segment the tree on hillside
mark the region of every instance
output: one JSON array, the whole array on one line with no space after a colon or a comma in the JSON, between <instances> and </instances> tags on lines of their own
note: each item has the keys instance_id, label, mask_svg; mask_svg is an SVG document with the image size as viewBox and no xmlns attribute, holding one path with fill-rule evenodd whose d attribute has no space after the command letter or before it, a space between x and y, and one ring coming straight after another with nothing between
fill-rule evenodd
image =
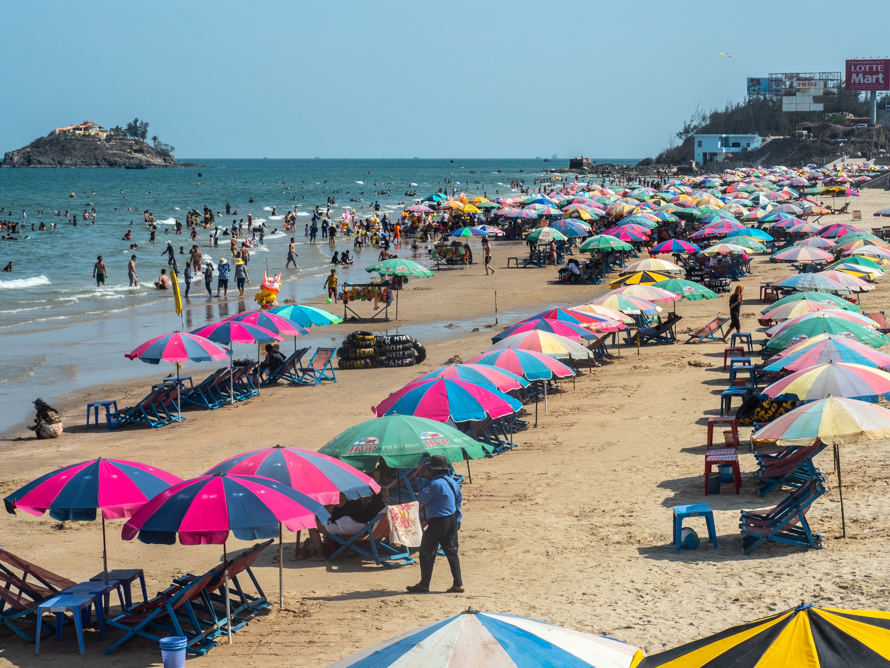
<instances>
[{"instance_id":1,"label":"tree on hillside","mask_svg":"<svg viewBox=\"0 0 890 668\"><path fill-rule=\"evenodd\" d=\"M126 135L134 139L145 141L148 135L148 131L149 123L142 121L138 117L126 125Z\"/></svg>"}]
</instances>

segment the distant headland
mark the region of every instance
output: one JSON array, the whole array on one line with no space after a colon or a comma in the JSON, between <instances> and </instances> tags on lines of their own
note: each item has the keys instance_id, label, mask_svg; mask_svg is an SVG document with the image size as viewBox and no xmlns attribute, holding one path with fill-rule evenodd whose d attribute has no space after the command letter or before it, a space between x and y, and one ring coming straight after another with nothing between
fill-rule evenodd
<instances>
[{"instance_id":1,"label":"distant headland","mask_svg":"<svg viewBox=\"0 0 890 668\"><path fill-rule=\"evenodd\" d=\"M27 146L5 153L0 168L124 168L187 167L200 166L189 163L179 163L173 155L174 147L161 141L156 135L148 139L148 123L137 118L123 127L118 126L108 129L88 120L79 124L56 128L46 136L37 139Z\"/></svg>"}]
</instances>

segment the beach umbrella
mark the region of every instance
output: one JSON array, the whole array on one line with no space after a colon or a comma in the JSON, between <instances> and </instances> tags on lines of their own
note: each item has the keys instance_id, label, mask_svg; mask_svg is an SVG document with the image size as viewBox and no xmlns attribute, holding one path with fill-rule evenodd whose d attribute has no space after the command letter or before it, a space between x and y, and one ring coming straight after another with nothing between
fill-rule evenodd
<instances>
[{"instance_id":1,"label":"beach umbrella","mask_svg":"<svg viewBox=\"0 0 890 668\"><path fill-rule=\"evenodd\" d=\"M579 252L614 251L632 251L633 247L625 241L613 236L600 234L593 236L584 241L579 248Z\"/></svg>"},{"instance_id":2,"label":"beach umbrella","mask_svg":"<svg viewBox=\"0 0 890 668\"><path fill-rule=\"evenodd\" d=\"M637 261L629 265L620 272L621 275L633 273L641 271L650 271L664 273L683 273L683 269L674 263L658 259L650 258Z\"/></svg>"},{"instance_id":3,"label":"beach umbrella","mask_svg":"<svg viewBox=\"0 0 890 668\"><path fill-rule=\"evenodd\" d=\"M582 305L573 306L566 310L572 313L578 313L586 315L602 316L616 322L620 322L624 324L632 324L635 322L633 318L615 309L596 304L580 304Z\"/></svg>"},{"instance_id":4,"label":"beach umbrella","mask_svg":"<svg viewBox=\"0 0 890 668\"><path fill-rule=\"evenodd\" d=\"M492 342L495 343L510 336L531 331L537 331L546 332L568 338L574 341L583 342L596 340L601 334L569 322L544 318L539 318L520 322L506 329L492 337ZM602 326L599 331L606 332L617 331L624 326L619 327L617 322L609 326Z\"/></svg>"},{"instance_id":5,"label":"beach umbrella","mask_svg":"<svg viewBox=\"0 0 890 668\"><path fill-rule=\"evenodd\" d=\"M829 302L813 301L805 299L792 301L767 311L757 320L763 325L767 326L771 322L779 322L795 318L801 315L817 311L826 310L843 310L839 305L833 302Z\"/></svg>"},{"instance_id":6,"label":"beach umbrella","mask_svg":"<svg viewBox=\"0 0 890 668\"><path fill-rule=\"evenodd\" d=\"M611 315L592 312L581 312L577 310L565 310L560 308L556 308L535 315L528 318L524 321L530 321L544 318L566 322L590 329L595 330L605 327L612 328L625 322L625 317L620 313L612 311ZM619 326L618 329L624 329Z\"/></svg>"},{"instance_id":7,"label":"beach umbrella","mask_svg":"<svg viewBox=\"0 0 890 668\"><path fill-rule=\"evenodd\" d=\"M476 228L472 227L462 227L450 233L450 236L455 237L482 237L487 235Z\"/></svg>"},{"instance_id":8,"label":"beach umbrella","mask_svg":"<svg viewBox=\"0 0 890 668\"><path fill-rule=\"evenodd\" d=\"M413 382L390 395L376 406L372 407L372 411L377 417L392 414L426 417L443 423L450 419L454 422L462 422L470 420L497 419L514 413L522 407L521 402L496 389L476 384L459 379L446 377Z\"/></svg>"},{"instance_id":9,"label":"beach umbrella","mask_svg":"<svg viewBox=\"0 0 890 668\"><path fill-rule=\"evenodd\" d=\"M155 467L132 461L100 458L61 467L38 478L5 497L4 502L7 512L13 514L18 509L39 517L48 511L51 518L57 521L95 521L97 511L101 511L103 546L103 573L106 579L108 572L105 519L120 519L130 517L150 499L175 484L181 482L181 478Z\"/></svg>"},{"instance_id":10,"label":"beach umbrella","mask_svg":"<svg viewBox=\"0 0 890 668\"><path fill-rule=\"evenodd\" d=\"M871 401L876 401L880 397L890 396L890 374L883 370L869 366L830 361L826 363L797 371L767 386L760 394L775 399L782 395L794 397L799 401L810 402L831 396Z\"/></svg>"},{"instance_id":11,"label":"beach umbrella","mask_svg":"<svg viewBox=\"0 0 890 668\"><path fill-rule=\"evenodd\" d=\"M337 435L320 449L319 453L336 458L362 471L373 471L381 459L388 466L395 469L415 468L425 459L434 455L443 455L451 464L468 459L483 459L490 449L487 445L477 442L457 429L439 421L407 415L393 414L366 421L352 427Z\"/></svg>"},{"instance_id":12,"label":"beach umbrella","mask_svg":"<svg viewBox=\"0 0 890 668\"><path fill-rule=\"evenodd\" d=\"M528 350L514 349L499 349L483 353L470 359L468 363L473 364L488 365L511 372L530 381L545 380L550 380L554 378L564 378L574 376L575 372L567 365L547 355Z\"/></svg>"},{"instance_id":13,"label":"beach umbrella","mask_svg":"<svg viewBox=\"0 0 890 668\"><path fill-rule=\"evenodd\" d=\"M890 207L886 207L878 210L874 213L874 216L883 217L890 217Z\"/></svg>"},{"instance_id":14,"label":"beach umbrella","mask_svg":"<svg viewBox=\"0 0 890 668\"><path fill-rule=\"evenodd\" d=\"M231 350L226 350L215 343L201 336L183 332L172 332L147 341L130 353L123 355L129 359L137 359L150 364L158 364L162 362L175 363L177 372L177 410L181 421L181 388L179 378L180 365L187 361L201 362L206 361L220 361L228 357L231 363Z\"/></svg>"},{"instance_id":15,"label":"beach umbrella","mask_svg":"<svg viewBox=\"0 0 890 668\"><path fill-rule=\"evenodd\" d=\"M766 246L758 240L745 236L736 236L731 239L733 245L739 246L751 252L765 252L768 250Z\"/></svg>"},{"instance_id":16,"label":"beach umbrella","mask_svg":"<svg viewBox=\"0 0 890 668\"><path fill-rule=\"evenodd\" d=\"M674 278L657 282L651 286L677 295L681 299L686 299L692 301L717 298L719 295L698 283L684 279Z\"/></svg>"},{"instance_id":17,"label":"beach umbrella","mask_svg":"<svg viewBox=\"0 0 890 668\"><path fill-rule=\"evenodd\" d=\"M815 275L835 282L847 288L852 292L860 293L874 290L875 286L868 283L846 272L829 270L819 272Z\"/></svg>"},{"instance_id":18,"label":"beach umbrella","mask_svg":"<svg viewBox=\"0 0 890 668\"><path fill-rule=\"evenodd\" d=\"M654 285L656 284L637 284L635 285L626 285L619 287L606 294L620 294L655 303L676 302L682 298L677 294ZM667 281L660 281L661 284Z\"/></svg>"},{"instance_id":19,"label":"beach umbrella","mask_svg":"<svg viewBox=\"0 0 890 668\"><path fill-rule=\"evenodd\" d=\"M475 204L475 206L479 209L483 210L488 209L492 209L494 210L502 208L501 205L494 202L488 201L483 201Z\"/></svg>"},{"instance_id":20,"label":"beach umbrella","mask_svg":"<svg viewBox=\"0 0 890 668\"><path fill-rule=\"evenodd\" d=\"M310 333L308 329L285 317L270 311L257 310L244 312L224 319L249 324L263 329L283 337L284 336L292 336L296 337Z\"/></svg>"},{"instance_id":21,"label":"beach umbrella","mask_svg":"<svg viewBox=\"0 0 890 668\"><path fill-rule=\"evenodd\" d=\"M664 254L669 253L698 253L701 249L696 245L683 240L675 239L670 239L659 244L653 247L650 251L652 253Z\"/></svg>"},{"instance_id":22,"label":"beach umbrella","mask_svg":"<svg viewBox=\"0 0 890 668\"><path fill-rule=\"evenodd\" d=\"M404 210L409 212L416 213L434 213L435 210L423 205L415 205L405 208Z\"/></svg>"},{"instance_id":23,"label":"beach umbrella","mask_svg":"<svg viewBox=\"0 0 890 668\"><path fill-rule=\"evenodd\" d=\"M869 258L876 258L883 262L890 260L890 252L886 249L876 246L861 246L856 248L844 251L842 254L843 257L858 257L863 256Z\"/></svg>"},{"instance_id":24,"label":"beach umbrella","mask_svg":"<svg viewBox=\"0 0 890 668\"><path fill-rule=\"evenodd\" d=\"M223 563L228 564L226 544L230 534L240 540L260 540L281 536L281 523L293 532L316 527L316 516L321 523L329 519L329 513L322 504L287 485L267 477L221 473L200 477L175 484L145 503L122 528L122 539L128 541L136 538L144 544L174 545L178 537L182 545L223 544ZM224 576L228 638L231 644L232 619L230 605L228 570L226 566Z\"/></svg>"},{"instance_id":25,"label":"beach umbrella","mask_svg":"<svg viewBox=\"0 0 890 668\"><path fill-rule=\"evenodd\" d=\"M756 228L744 228L746 229L734 230L726 235L726 239L731 243L736 243L731 240L738 236L745 236L753 238L759 241L766 242L773 241L774 237L763 230Z\"/></svg>"},{"instance_id":26,"label":"beach umbrella","mask_svg":"<svg viewBox=\"0 0 890 668\"><path fill-rule=\"evenodd\" d=\"M568 238L558 230L551 227L540 227L542 228L537 228L528 234L527 239L537 242L564 241Z\"/></svg>"},{"instance_id":27,"label":"beach umbrella","mask_svg":"<svg viewBox=\"0 0 890 668\"><path fill-rule=\"evenodd\" d=\"M842 272L867 282L873 282L885 273L883 269L876 267L870 267L857 263L849 263L842 261L838 261L826 267L827 270Z\"/></svg>"},{"instance_id":28,"label":"beach umbrella","mask_svg":"<svg viewBox=\"0 0 890 668\"><path fill-rule=\"evenodd\" d=\"M722 631L714 635L646 657L638 664L639 668L710 668L720 666L739 668L768 668L774 666L817 668L853 667L864 668L886 668L889 664L887 648L890 644L889 613L876 611L821 608L810 605L802 606Z\"/></svg>"},{"instance_id":29,"label":"beach umbrella","mask_svg":"<svg viewBox=\"0 0 890 668\"><path fill-rule=\"evenodd\" d=\"M833 312L829 311L823 311L811 314L813 318L796 324L769 339L766 345L766 352L774 354L799 342L823 333L849 337L873 348L879 349L890 342L888 338L859 324L832 317L816 317Z\"/></svg>"},{"instance_id":30,"label":"beach umbrella","mask_svg":"<svg viewBox=\"0 0 890 668\"><path fill-rule=\"evenodd\" d=\"M822 227L816 232L820 237L828 239L835 239L850 234L863 232L862 230L849 224L843 223L833 223Z\"/></svg>"},{"instance_id":31,"label":"beach umbrella","mask_svg":"<svg viewBox=\"0 0 890 668\"><path fill-rule=\"evenodd\" d=\"M791 262L805 264L816 262L827 262L833 260L833 255L820 249L807 246L792 246L771 256L770 260L773 262Z\"/></svg>"},{"instance_id":32,"label":"beach umbrella","mask_svg":"<svg viewBox=\"0 0 890 668\"><path fill-rule=\"evenodd\" d=\"M719 244L716 244L707 248L702 253L708 256L721 255L727 255L731 254L738 255L743 255L747 254L748 250L735 244L727 243L723 243Z\"/></svg>"},{"instance_id":33,"label":"beach umbrella","mask_svg":"<svg viewBox=\"0 0 890 668\"><path fill-rule=\"evenodd\" d=\"M539 330L533 330L512 335L500 340L488 349L488 351L512 348L537 352L559 359L589 359L591 352L583 346L563 336Z\"/></svg>"},{"instance_id":34,"label":"beach umbrella","mask_svg":"<svg viewBox=\"0 0 890 668\"><path fill-rule=\"evenodd\" d=\"M774 372L786 370L795 372L831 362L862 365L890 371L890 356L849 338L831 335L820 335L786 350L779 356L770 360L764 370Z\"/></svg>"},{"instance_id":35,"label":"beach umbrella","mask_svg":"<svg viewBox=\"0 0 890 668\"><path fill-rule=\"evenodd\" d=\"M500 391L506 393L527 387L530 383L522 377L506 370L487 365L463 363L443 366L420 377L416 382L442 377L457 378L479 385L494 387Z\"/></svg>"},{"instance_id":36,"label":"beach umbrella","mask_svg":"<svg viewBox=\"0 0 890 668\"><path fill-rule=\"evenodd\" d=\"M288 319L303 327L308 328L312 326L324 326L342 323L343 319L322 309L306 305L291 304L276 307L265 312L272 313Z\"/></svg>"},{"instance_id":37,"label":"beach umbrella","mask_svg":"<svg viewBox=\"0 0 890 668\"><path fill-rule=\"evenodd\" d=\"M670 275L653 271L642 271L631 274L622 275L610 282L610 288L614 288L625 285L650 284L669 279Z\"/></svg>"},{"instance_id":38,"label":"beach umbrella","mask_svg":"<svg viewBox=\"0 0 890 668\"><path fill-rule=\"evenodd\" d=\"M831 309L815 312L805 313L774 325L765 331L767 337L775 336L794 326L811 320L818 319L829 318L842 320L857 324L870 329L876 329L877 323L870 318L860 313L838 309Z\"/></svg>"},{"instance_id":39,"label":"beach umbrella","mask_svg":"<svg viewBox=\"0 0 890 668\"><path fill-rule=\"evenodd\" d=\"M816 233L820 228L820 226L814 223L808 222L802 222L788 227L788 232L792 234L805 234L807 235Z\"/></svg>"},{"instance_id":40,"label":"beach umbrella","mask_svg":"<svg viewBox=\"0 0 890 668\"><path fill-rule=\"evenodd\" d=\"M816 274L809 274L803 273L783 279L772 284L774 287L794 289L801 291L814 291L844 293L850 293L851 291L848 287L826 277Z\"/></svg>"},{"instance_id":41,"label":"beach umbrella","mask_svg":"<svg viewBox=\"0 0 890 668\"><path fill-rule=\"evenodd\" d=\"M549 228L556 230L563 234L566 238L585 237L591 233L589 229L581 224L570 220L562 220L554 221L549 224Z\"/></svg>"},{"instance_id":42,"label":"beach umbrella","mask_svg":"<svg viewBox=\"0 0 890 668\"><path fill-rule=\"evenodd\" d=\"M883 266L880 259L876 260L868 257L856 255L847 255L842 257L834 263L826 266L826 269L832 269L837 265L858 265L863 270L874 273L881 274L888 270Z\"/></svg>"},{"instance_id":43,"label":"beach umbrella","mask_svg":"<svg viewBox=\"0 0 890 668\"><path fill-rule=\"evenodd\" d=\"M392 276L426 278L434 276L433 272L415 262L405 259L395 258L373 264L366 268L366 272L375 272L382 276Z\"/></svg>"},{"instance_id":44,"label":"beach umbrella","mask_svg":"<svg viewBox=\"0 0 890 668\"><path fill-rule=\"evenodd\" d=\"M322 504L339 504L341 493L348 499L357 499L379 493L380 487L373 479L352 466L330 456L313 451L290 448L277 445L271 448L253 451L234 456L209 469L204 475L231 474L271 478L300 492ZM283 608L283 545L281 527L279 524L279 605ZM299 546L299 534L296 542Z\"/></svg>"},{"instance_id":45,"label":"beach umbrella","mask_svg":"<svg viewBox=\"0 0 890 668\"><path fill-rule=\"evenodd\" d=\"M793 244L796 246L804 246L822 249L825 250L833 248L836 244L828 239L821 238L823 237L814 236L798 241Z\"/></svg>"},{"instance_id":46,"label":"beach umbrella","mask_svg":"<svg viewBox=\"0 0 890 668\"><path fill-rule=\"evenodd\" d=\"M762 309L761 313L765 313L769 311L795 301L806 300L825 303L830 303L835 305L842 310L848 310L857 312L861 311L861 307L838 296L820 291L795 292L776 301Z\"/></svg>"},{"instance_id":47,"label":"beach umbrella","mask_svg":"<svg viewBox=\"0 0 890 668\"><path fill-rule=\"evenodd\" d=\"M613 227L603 231L603 235L612 236L622 241L629 242L641 242L647 240L647 235L635 231L629 226L624 226L620 227Z\"/></svg>"},{"instance_id":48,"label":"beach umbrella","mask_svg":"<svg viewBox=\"0 0 890 668\"><path fill-rule=\"evenodd\" d=\"M497 236L504 236L504 231L500 228L496 226L484 224L480 225L475 228L479 230L490 236L492 235Z\"/></svg>"},{"instance_id":49,"label":"beach umbrella","mask_svg":"<svg viewBox=\"0 0 890 668\"><path fill-rule=\"evenodd\" d=\"M636 315L640 314L655 315L663 309L651 302L633 297L628 295L618 294L612 292L591 301L590 304L605 306L629 315ZM666 277L663 280L670 278Z\"/></svg>"},{"instance_id":50,"label":"beach umbrella","mask_svg":"<svg viewBox=\"0 0 890 668\"><path fill-rule=\"evenodd\" d=\"M447 195L438 192L434 192L423 199L422 201L441 202L447 200Z\"/></svg>"},{"instance_id":51,"label":"beach umbrella","mask_svg":"<svg viewBox=\"0 0 890 668\"><path fill-rule=\"evenodd\" d=\"M392 668L409 665L427 668L468 668L472 666L486 666L492 668L546 667L585 668L632 668L643 658L642 650L613 639L580 632L526 618L469 610L464 613L414 629L397 637L352 655L334 664L328 668Z\"/></svg>"}]
</instances>

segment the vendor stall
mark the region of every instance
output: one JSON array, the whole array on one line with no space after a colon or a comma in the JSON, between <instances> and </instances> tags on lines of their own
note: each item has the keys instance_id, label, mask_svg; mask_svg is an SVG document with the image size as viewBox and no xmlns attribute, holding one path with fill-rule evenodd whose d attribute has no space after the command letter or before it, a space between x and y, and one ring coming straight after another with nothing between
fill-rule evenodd
<instances>
[{"instance_id":1,"label":"vendor stall","mask_svg":"<svg viewBox=\"0 0 890 668\"><path fill-rule=\"evenodd\" d=\"M345 283L341 296L344 307L344 320L348 319L350 312L355 318L364 319L374 319L380 317L389 322L388 309L392 301L392 291L388 283L373 282L365 284ZM367 302L372 304L373 311L371 316L364 318L348 305L361 302Z\"/></svg>"}]
</instances>

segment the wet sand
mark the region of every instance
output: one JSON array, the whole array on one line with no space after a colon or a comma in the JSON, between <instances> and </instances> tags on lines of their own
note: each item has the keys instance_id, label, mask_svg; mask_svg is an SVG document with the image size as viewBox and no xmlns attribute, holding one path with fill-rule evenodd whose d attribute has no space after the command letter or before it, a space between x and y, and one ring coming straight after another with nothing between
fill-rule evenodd
<instances>
[{"instance_id":1,"label":"wet sand","mask_svg":"<svg viewBox=\"0 0 890 668\"><path fill-rule=\"evenodd\" d=\"M704 497L703 458L707 417L719 414L719 395L727 383L722 367L723 343L709 343L622 349L622 357L581 376L552 399L537 428L518 433L516 451L473 464L473 483L466 483L461 555L467 594L408 595L403 588L420 578L417 565L387 571L352 557L329 564L285 561L285 609L273 608L236 635L234 645L214 648L205 661L215 666L269 665L322 666L421 624L472 608L526 616L631 642L651 653L805 601L836 607L884 608L890 568L890 476L882 465L890 453L890 442L845 447L842 454L848 539L842 540L836 476L825 452L816 463L827 474L831 491L816 502L809 515L812 527L826 537L826 548L815 552L768 544L747 557L739 554L738 510L770 507L785 497L779 492L757 499L754 458L742 447L743 487L739 496L726 484L719 496ZM144 461L190 478L237 452L279 444L316 449L346 428L372 417L370 407L416 376L437 367L457 353L465 360L489 346L493 321L493 292L497 288L500 311L533 313L545 305L583 303L607 291L609 286L554 286L554 269L505 269L507 257L524 253L524 246L494 245L496 276L486 278L481 266L439 273L433 279L413 281L400 297L400 326L443 330L449 337L429 344L427 361L415 368L338 371L339 383L310 388L275 387L248 402L215 411L188 410L186 422L161 429L85 430L83 405L93 398L141 398L147 382L92 388L63 401L66 435L55 442L4 439L0 492L5 494L54 467L98 456ZM101 569L101 535L98 523L65 524L21 514L2 518L2 546L74 580L87 579ZM158 591L183 572L203 572L220 561L219 547L150 546L117 540L122 520L109 522L109 566L145 568L150 592ZM119 636L115 630L102 642L90 631L87 658L80 658L70 629L61 643L49 638L41 648L40 665L80 666L88 661L126 666L161 665L156 644L145 640L132 641L105 660L98 654ZM704 541L698 550L677 555L671 543L671 505L706 502L715 510L719 550ZM758 286L795 271L758 255L744 283L743 328L760 340ZM716 300L678 303L680 334L728 311L728 295ZM0 630L0 665L32 665L33 649L6 630ZM253 568L270 599L278 601L277 568L268 549ZM851 207L863 210L863 229L870 229L872 211L888 204L888 195L869 191ZM863 295L864 312L890 308L886 278L875 292ZM438 559L432 589L441 593L451 584L446 563ZM338 339L359 326L345 324L321 331ZM445 328L469 321L482 322L479 332ZM196 364L189 371L201 378L211 367ZM848 223L852 217L837 215L823 220ZM249 544L231 540L230 553Z\"/></svg>"}]
</instances>

